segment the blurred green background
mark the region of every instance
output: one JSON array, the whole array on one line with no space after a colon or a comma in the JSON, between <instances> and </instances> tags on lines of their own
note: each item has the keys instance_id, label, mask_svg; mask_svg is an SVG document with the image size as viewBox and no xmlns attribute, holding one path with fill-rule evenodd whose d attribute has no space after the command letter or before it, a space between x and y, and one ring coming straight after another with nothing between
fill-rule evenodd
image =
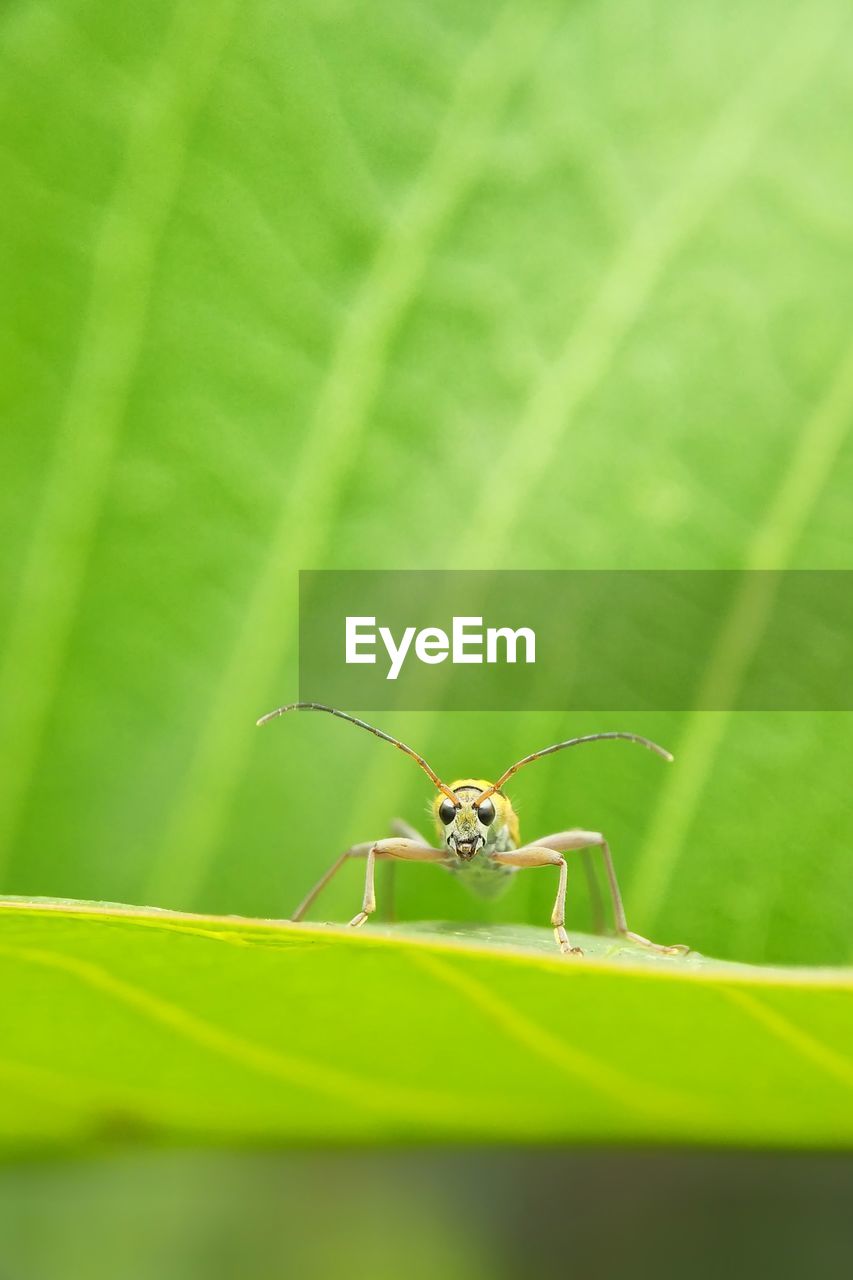
<instances>
[{"instance_id":1,"label":"blurred green background","mask_svg":"<svg viewBox=\"0 0 853 1280\"><path fill-rule=\"evenodd\" d=\"M509 1280L552 1273L715 1280L724 1275L836 1276L844 1272L852 1240L848 1213L853 1176L850 1163L826 1157L737 1157L702 1154L509 1153L499 1150L487 1152L367 1154L198 1156L190 1153L80 1165L70 1193L67 1166L48 1164L0 1174L0 1225L4 1238L4 1275L21 1280L185 1280L256 1280L295 1275L313 1280L341 1274L359 1280L395 1280L402 1272L414 1280Z\"/></svg>"},{"instance_id":2,"label":"blurred green background","mask_svg":"<svg viewBox=\"0 0 853 1280\"><path fill-rule=\"evenodd\" d=\"M0 579L0 889L273 916L286 915L320 871L350 841L382 835L395 813L417 820L429 797L417 772L397 754L340 724L306 717L256 732L255 716L296 693L296 576L299 568L851 567L853 466L852 39L846 0L732 0L676 6L657 0L492 3L205 0L6 2L0 14L0 266L3 288ZM629 752L544 761L515 788L526 834L578 824L610 834L634 926L732 959L850 963L851 716L780 714L723 716L384 715L446 775L495 772L520 755L570 733L626 727L664 741L679 757L669 774ZM47 1235L25 1268L48 1221L76 1259L79 1221L100 1237L113 1176L121 1225L138 1204L161 1225L172 1210L156 1196L183 1173L148 1166L79 1168L73 1181L37 1167L5 1177L6 1219L36 1206L26 1245L0 1275L51 1275ZM495 908L470 903L451 881L414 867L397 876L396 906L402 918L512 918L545 923L553 886L532 875ZM448 1274L495 1274L489 1243L465 1234L455 1211L436 1213L435 1258ZM235 1164L206 1199L207 1164L193 1175L205 1204L252 1205L264 1178ZM322 916L349 918L361 892L356 868L327 894ZM195 1249L197 1220L176 1191L182 1255ZM52 1177L71 1199L51 1218ZM411 1219L391 1205L395 1232ZM345 1176L335 1186L352 1214Z\"/></svg>"}]
</instances>

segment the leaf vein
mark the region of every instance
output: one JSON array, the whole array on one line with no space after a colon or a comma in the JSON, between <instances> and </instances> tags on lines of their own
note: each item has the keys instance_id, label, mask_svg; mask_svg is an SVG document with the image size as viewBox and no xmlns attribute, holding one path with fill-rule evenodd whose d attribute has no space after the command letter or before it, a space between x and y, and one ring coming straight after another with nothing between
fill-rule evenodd
<instances>
[{"instance_id":1,"label":"leaf vein","mask_svg":"<svg viewBox=\"0 0 853 1280\"><path fill-rule=\"evenodd\" d=\"M146 323L154 261L181 174L192 124L218 65L236 7L235 0L222 0L217 9L186 4L179 8L139 106L130 122L123 167L103 216L95 249L89 297L81 328L78 355L32 537L22 569L17 603L12 613L0 665L0 868L7 859L28 791L65 658Z\"/></svg>"},{"instance_id":2,"label":"leaf vein","mask_svg":"<svg viewBox=\"0 0 853 1280\"><path fill-rule=\"evenodd\" d=\"M721 993L732 1003L741 1009L784 1044L849 1088L853 1088L853 1060L823 1042L788 1018L772 1008L753 994L729 987L720 987Z\"/></svg>"},{"instance_id":3,"label":"leaf vein","mask_svg":"<svg viewBox=\"0 0 853 1280\"><path fill-rule=\"evenodd\" d=\"M468 564L487 557L490 564L503 561L520 515L542 477L553 464L561 444L580 409L603 382L621 342L635 324L669 264L707 216L710 209L742 175L763 135L775 124L782 111L816 75L845 15L843 5L824 4L821 22L812 2L801 6L771 51L762 48L755 73L738 96L727 102L684 169L646 217L641 218L603 275L601 284L558 357L535 386L513 434L491 468L494 478L457 548L457 559ZM499 523L492 518L495 510L502 512Z\"/></svg>"},{"instance_id":4,"label":"leaf vein","mask_svg":"<svg viewBox=\"0 0 853 1280\"><path fill-rule=\"evenodd\" d=\"M565 1042L499 996L495 991L458 967L434 955L419 954L411 958L417 966L460 994L508 1037L551 1066L555 1066L572 1080L581 1080L597 1092L631 1111L643 1113L670 1114L676 1111L695 1117L703 1105L698 1098L663 1090L644 1084L606 1061Z\"/></svg>"},{"instance_id":5,"label":"leaf vein","mask_svg":"<svg viewBox=\"0 0 853 1280\"><path fill-rule=\"evenodd\" d=\"M718 632L697 696L697 706L734 706L738 689L770 617L778 594L778 579L772 573L751 574L755 570L784 570L818 500L853 423L853 342L848 344L827 389L800 432L779 487L748 548L744 566L746 572ZM664 784L635 868L632 895L637 912L647 926L652 928L657 907L670 884L733 712L692 710L688 717L676 753L677 765Z\"/></svg>"},{"instance_id":6,"label":"leaf vein","mask_svg":"<svg viewBox=\"0 0 853 1280\"><path fill-rule=\"evenodd\" d=\"M292 1085L381 1113L390 1108L408 1114L413 1106L431 1108L444 1118L453 1111L451 1100L424 1090L405 1089L385 1081L370 1081L297 1055L286 1054L238 1035L161 996L155 995L90 961L46 949L1 943L0 953L17 960L51 969L72 977L140 1014L148 1020L166 1028L199 1047L251 1071Z\"/></svg>"},{"instance_id":7,"label":"leaf vein","mask_svg":"<svg viewBox=\"0 0 853 1280\"><path fill-rule=\"evenodd\" d=\"M436 240L475 182L488 151L486 143L507 97L539 50L551 17L551 5L544 5L535 17L527 5L509 4L464 63L446 115L431 152L398 211L387 221L382 239L345 318L300 456L284 474L281 508L199 736L144 893L152 901L187 902L204 876L226 821L233 794L247 764L254 719L282 661L295 645L295 625L282 623L282 599L295 589L297 573L321 558L330 512L349 472L384 373L392 340L417 290Z\"/></svg>"},{"instance_id":8,"label":"leaf vein","mask_svg":"<svg viewBox=\"0 0 853 1280\"><path fill-rule=\"evenodd\" d=\"M578 413L606 377L619 346L641 314L665 270L716 201L741 176L762 136L775 122L782 110L816 73L845 11L835 4L824 5L826 20L818 22L813 4L802 5L770 53L762 47L753 76L739 96L727 103L695 146L694 160L660 198L648 216L640 220L612 259L588 307L570 333L561 353L532 387L515 431L491 465L491 483L467 526L458 534L453 561L474 569L479 564L508 564L514 533L538 483L554 465L560 447ZM361 829L364 814L374 812L379 795L393 812L397 807L393 765L378 753L361 789L362 803L352 830ZM418 716L423 749L438 718L434 711ZM686 753L683 744L679 753L679 765Z\"/></svg>"}]
</instances>

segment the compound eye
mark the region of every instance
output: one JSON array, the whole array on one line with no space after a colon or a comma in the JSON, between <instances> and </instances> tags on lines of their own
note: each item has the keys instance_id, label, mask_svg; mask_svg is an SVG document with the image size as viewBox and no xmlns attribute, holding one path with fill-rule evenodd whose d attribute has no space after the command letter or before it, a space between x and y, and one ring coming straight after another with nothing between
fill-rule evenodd
<instances>
[{"instance_id":1,"label":"compound eye","mask_svg":"<svg viewBox=\"0 0 853 1280\"><path fill-rule=\"evenodd\" d=\"M439 816L440 820L445 826L449 826L455 819L457 812L457 806L448 798L443 800L439 810Z\"/></svg>"},{"instance_id":2,"label":"compound eye","mask_svg":"<svg viewBox=\"0 0 853 1280\"><path fill-rule=\"evenodd\" d=\"M482 825L489 826L493 821L495 817L495 809L491 800L487 798L480 803L477 810L478 819Z\"/></svg>"}]
</instances>

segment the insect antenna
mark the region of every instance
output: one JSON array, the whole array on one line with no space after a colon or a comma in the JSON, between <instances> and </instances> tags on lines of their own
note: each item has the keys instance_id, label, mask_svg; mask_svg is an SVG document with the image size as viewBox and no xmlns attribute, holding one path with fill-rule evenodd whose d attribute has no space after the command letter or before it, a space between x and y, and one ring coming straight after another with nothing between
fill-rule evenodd
<instances>
[{"instance_id":1,"label":"insect antenna","mask_svg":"<svg viewBox=\"0 0 853 1280\"><path fill-rule=\"evenodd\" d=\"M476 802L478 804L484 799L500 789L510 778L526 765L543 757L580 744L601 740L620 739L636 743L656 753L668 762L672 762L673 758L672 754L654 742L642 736L625 732L612 731L585 735L557 743L522 758L505 771L497 781L481 793Z\"/></svg>"},{"instance_id":2,"label":"insect antenna","mask_svg":"<svg viewBox=\"0 0 853 1280\"><path fill-rule=\"evenodd\" d=\"M424 758L403 742L360 719L328 705L312 702L298 702L280 707L260 717L256 723L260 726L290 711L305 710L321 711L345 720L367 731L377 737L391 744L413 759L429 777L435 786L458 806L458 798L440 779Z\"/></svg>"}]
</instances>

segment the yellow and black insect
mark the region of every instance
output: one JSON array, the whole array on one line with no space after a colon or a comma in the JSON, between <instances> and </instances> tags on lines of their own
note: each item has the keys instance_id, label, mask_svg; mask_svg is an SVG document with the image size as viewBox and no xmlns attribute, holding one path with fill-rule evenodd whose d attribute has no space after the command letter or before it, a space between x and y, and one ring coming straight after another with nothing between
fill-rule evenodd
<instances>
[{"instance_id":1,"label":"yellow and black insect","mask_svg":"<svg viewBox=\"0 0 853 1280\"><path fill-rule=\"evenodd\" d=\"M366 857L366 881L361 911L349 922L354 928L364 924L376 907L374 873L376 859L395 859L435 863L461 876L477 894L491 897L516 870L531 867L553 866L559 869L559 883L551 921L557 943L563 953L580 955L580 949L571 945L565 929L565 909L567 866L564 853L583 850L588 861L590 849L599 849L603 859L617 935L664 953L675 954L689 950L683 946L661 946L629 930L609 845L602 833L573 829L544 836L530 843L521 843L518 820L511 802L502 789L505 783L525 765L561 750L592 741L619 739L639 744L672 762L671 753L642 736L624 732L595 733L559 742L522 758L505 771L494 784L482 779L461 779L447 786L418 753L396 738L347 713L319 703L301 702L280 707L258 719L258 726L295 709L323 711L354 724L400 749L419 765L438 789L432 806L440 847L431 847L411 825L398 820L392 824L393 837L357 844L341 854L299 905L291 919L300 920L322 890L349 858Z\"/></svg>"}]
</instances>

